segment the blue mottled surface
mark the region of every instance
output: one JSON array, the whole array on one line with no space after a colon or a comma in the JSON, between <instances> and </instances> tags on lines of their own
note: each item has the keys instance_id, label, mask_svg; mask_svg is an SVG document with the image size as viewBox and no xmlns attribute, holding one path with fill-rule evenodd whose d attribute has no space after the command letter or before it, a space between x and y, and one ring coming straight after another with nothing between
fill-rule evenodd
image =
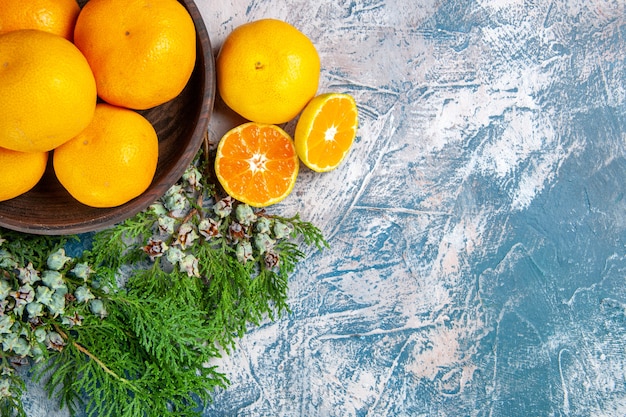
<instances>
[{"instance_id":1,"label":"blue mottled surface","mask_svg":"<svg viewBox=\"0 0 626 417\"><path fill-rule=\"evenodd\" d=\"M286 19L312 38L320 53L323 68L320 91L348 92L356 98L361 116L358 139L345 164L332 173L318 174L303 168L293 194L273 210L288 214L297 212L323 229L332 249L310 253L291 278L289 303L293 314L250 330L232 354L218 363L233 383L205 411L205 416L492 416L626 416L626 52L626 7L624 1L570 0L532 2L517 0L449 1L352 1L198 0L216 52L227 34L237 25L263 17ZM239 120L219 103L209 131L214 142ZM46 401L35 399L29 416L65 416Z\"/></svg>"}]
</instances>

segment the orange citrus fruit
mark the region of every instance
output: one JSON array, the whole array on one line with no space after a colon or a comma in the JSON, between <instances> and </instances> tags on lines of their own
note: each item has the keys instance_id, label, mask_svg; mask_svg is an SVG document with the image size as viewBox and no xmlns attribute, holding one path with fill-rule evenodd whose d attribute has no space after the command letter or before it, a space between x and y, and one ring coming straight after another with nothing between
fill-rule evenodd
<instances>
[{"instance_id":1,"label":"orange citrus fruit","mask_svg":"<svg viewBox=\"0 0 626 417\"><path fill-rule=\"evenodd\" d=\"M80 8L76 0L0 0L0 34L11 31L25 29L33 29L45 31L59 35L71 41L73 38L74 27Z\"/></svg>"},{"instance_id":2,"label":"orange citrus fruit","mask_svg":"<svg viewBox=\"0 0 626 417\"><path fill-rule=\"evenodd\" d=\"M19 152L6 149L0 147L0 201L4 201L18 196L32 189L39 181L42 177L46 168L48 157L48 152Z\"/></svg>"},{"instance_id":3,"label":"orange citrus fruit","mask_svg":"<svg viewBox=\"0 0 626 417\"><path fill-rule=\"evenodd\" d=\"M249 122L232 129L223 136L218 145L215 161L215 170L217 178L227 194L235 199L254 207L264 207L281 201L289 195L295 185L299 168L299 162L292 139L284 130L274 125Z\"/></svg>"},{"instance_id":4,"label":"orange citrus fruit","mask_svg":"<svg viewBox=\"0 0 626 417\"><path fill-rule=\"evenodd\" d=\"M85 55L93 70L100 98L111 104L136 109L148 109L164 103L176 97L185 87L192 73L196 59L196 36L194 22L184 6L176 0L90 0L83 8L77 19L74 36L74 42Z\"/></svg>"},{"instance_id":5,"label":"orange citrus fruit","mask_svg":"<svg viewBox=\"0 0 626 417\"><path fill-rule=\"evenodd\" d=\"M299 117L294 134L295 145L299 157L306 166L317 172L325 172L335 169L346 157L355 139L358 123L358 113L354 98L348 94L336 93L326 93L313 98L307 105Z\"/></svg>"},{"instance_id":6,"label":"orange citrus fruit","mask_svg":"<svg viewBox=\"0 0 626 417\"><path fill-rule=\"evenodd\" d=\"M93 116L97 98L94 76L85 58L73 44L63 37L39 30L19 30L5 33L0 36L0 147L25 152L36 152L49 151L70 139L87 126Z\"/></svg>"},{"instance_id":7,"label":"orange citrus fruit","mask_svg":"<svg viewBox=\"0 0 626 417\"><path fill-rule=\"evenodd\" d=\"M216 61L217 82L219 93L226 104L233 110L250 121L271 124L280 124L292 120L316 93L320 75L320 59L315 47L309 38L290 24L276 19L262 19L239 26L228 35L219 51Z\"/></svg>"},{"instance_id":8,"label":"orange citrus fruit","mask_svg":"<svg viewBox=\"0 0 626 417\"><path fill-rule=\"evenodd\" d=\"M158 158L158 140L156 132L150 122L137 112L130 109L99 103L96 108L95 114L91 124L74 138L54 150L53 157L53 167L58 180L76 200L88 206L105 208L119 206L142 194L150 185L155 174Z\"/></svg>"}]
</instances>

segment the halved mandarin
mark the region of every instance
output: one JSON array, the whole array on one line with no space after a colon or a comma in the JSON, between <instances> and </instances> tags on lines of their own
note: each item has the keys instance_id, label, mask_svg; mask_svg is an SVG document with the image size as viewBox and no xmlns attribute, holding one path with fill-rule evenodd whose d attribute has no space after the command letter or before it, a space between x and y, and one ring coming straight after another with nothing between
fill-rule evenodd
<instances>
[{"instance_id":1,"label":"halved mandarin","mask_svg":"<svg viewBox=\"0 0 626 417\"><path fill-rule=\"evenodd\" d=\"M296 149L299 157L306 166L317 172L325 172L330 171L338 167L348 154L355 138L358 125L358 112L354 98L348 94L338 93L326 93L315 97L307 105L302 112L296 126L294 137Z\"/></svg>"},{"instance_id":2,"label":"halved mandarin","mask_svg":"<svg viewBox=\"0 0 626 417\"><path fill-rule=\"evenodd\" d=\"M290 194L295 184L299 168L299 161L292 138L282 129L275 125L252 122L248 122L232 129L223 136L218 145L215 161L215 169L216 175L225 192L233 198L254 207L264 207L280 202Z\"/></svg>"}]
</instances>

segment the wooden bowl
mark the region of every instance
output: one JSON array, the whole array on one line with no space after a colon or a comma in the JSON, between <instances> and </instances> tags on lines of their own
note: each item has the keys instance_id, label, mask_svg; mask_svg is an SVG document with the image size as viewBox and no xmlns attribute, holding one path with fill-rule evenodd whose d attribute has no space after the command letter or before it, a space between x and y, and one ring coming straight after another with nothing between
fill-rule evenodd
<instances>
[{"instance_id":1,"label":"wooden bowl","mask_svg":"<svg viewBox=\"0 0 626 417\"><path fill-rule=\"evenodd\" d=\"M106 209L89 207L78 202L63 188L56 178L50 163L41 181L30 191L13 199L0 202L0 226L21 232L44 235L54 235L77 234L104 229L131 217L146 208L160 197L173 185L178 181L199 150L206 133L215 98L216 85L214 60L209 37L200 13L193 0L179 0L189 12L195 24L197 35L197 60L193 73L184 91L176 98L160 106L141 112L154 126L159 138L159 158L156 173L151 185L143 194L121 206Z\"/></svg>"}]
</instances>

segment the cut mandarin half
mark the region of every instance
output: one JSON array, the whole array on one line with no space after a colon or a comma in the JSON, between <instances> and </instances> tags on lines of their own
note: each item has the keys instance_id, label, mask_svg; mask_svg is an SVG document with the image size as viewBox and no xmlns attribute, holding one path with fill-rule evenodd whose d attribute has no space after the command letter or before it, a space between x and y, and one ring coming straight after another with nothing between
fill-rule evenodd
<instances>
[{"instance_id":1,"label":"cut mandarin half","mask_svg":"<svg viewBox=\"0 0 626 417\"><path fill-rule=\"evenodd\" d=\"M348 94L336 93L326 93L313 98L303 110L297 123L294 136L295 144L298 155L305 165L316 172L326 172L335 169L346 157L356 136L358 121L358 113L354 98Z\"/></svg>"},{"instance_id":2,"label":"cut mandarin half","mask_svg":"<svg viewBox=\"0 0 626 417\"><path fill-rule=\"evenodd\" d=\"M228 195L237 200L254 207L263 207L280 202L289 195L295 185L299 168L299 161L292 138L285 131L275 125L250 122L236 127L229 131L223 136L218 145L215 162L215 170L217 178Z\"/></svg>"}]
</instances>

